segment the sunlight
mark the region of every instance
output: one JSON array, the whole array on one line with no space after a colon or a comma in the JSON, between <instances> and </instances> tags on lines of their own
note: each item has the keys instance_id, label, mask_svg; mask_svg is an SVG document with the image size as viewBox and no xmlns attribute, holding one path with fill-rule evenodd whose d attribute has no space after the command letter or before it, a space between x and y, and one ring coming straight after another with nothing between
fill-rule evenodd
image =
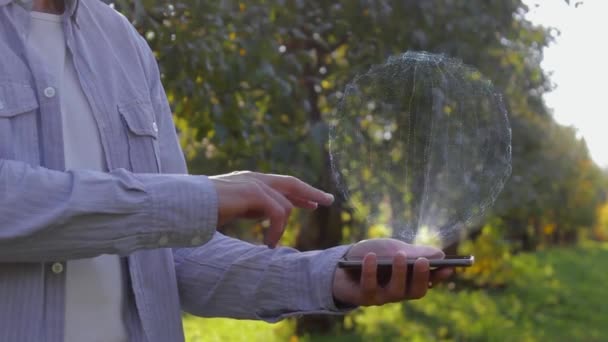
<instances>
[{"instance_id":1,"label":"sunlight","mask_svg":"<svg viewBox=\"0 0 608 342\"><path fill-rule=\"evenodd\" d=\"M563 1L545 1L525 0L531 11L526 15L533 23L557 28L561 33L550 47L546 48L542 67L551 74L551 80L556 86L555 90L545 95L546 104L553 109L556 120L562 124L575 126L586 141L593 159L602 167L608 166L608 135L606 131L605 119L607 112L605 102L606 79L608 81L608 69L605 64L608 59L608 49L605 43L605 37L608 32L605 16L608 11L608 2L599 0L585 0L575 8L574 2L569 6Z\"/></svg>"}]
</instances>

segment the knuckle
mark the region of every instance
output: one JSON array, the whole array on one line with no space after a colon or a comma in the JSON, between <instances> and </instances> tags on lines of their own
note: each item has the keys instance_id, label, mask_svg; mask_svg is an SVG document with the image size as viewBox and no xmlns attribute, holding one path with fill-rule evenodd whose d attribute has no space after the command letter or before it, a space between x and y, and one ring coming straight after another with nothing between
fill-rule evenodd
<instances>
[{"instance_id":1,"label":"knuckle","mask_svg":"<svg viewBox=\"0 0 608 342\"><path fill-rule=\"evenodd\" d=\"M247 183L247 190L250 195L255 196L260 196L263 192L263 191L259 184L255 182L251 182Z\"/></svg>"},{"instance_id":2,"label":"knuckle","mask_svg":"<svg viewBox=\"0 0 608 342\"><path fill-rule=\"evenodd\" d=\"M293 177L291 178L291 182L293 185L293 187L297 189L308 190L309 186L308 183L305 182L297 178Z\"/></svg>"},{"instance_id":3,"label":"knuckle","mask_svg":"<svg viewBox=\"0 0 608 342\"><path fill-rule=\"evenodd\" d=\"M287 183L290 187L291 188L295 190L305 190L308 186L308 184L300 179L296 177L292 176L288 176L287 181Z\"/></svg>"},{"instance_id":4,"label":"knuckle","mask_svg":"<svg viewBox=\"0 0 608 342\"><path fill-rule=\"evenodd\" d=\"M296 178L292 176L286 176L280 180L282 180L283 187L286 191L291 192L295 191L297 189L297 185Z\"/></svg>"},{"instance_id":5,"label":"knuckle","mask_svg":"<svg viewBox=\"0 0 608 342\"><path fill-rule=\"evenodd\" d=\"M246 170L242 170L240 171L234 171L229 173L229 175L234 176L246 176L252 172Z\"/></svg>"}]
</instances>

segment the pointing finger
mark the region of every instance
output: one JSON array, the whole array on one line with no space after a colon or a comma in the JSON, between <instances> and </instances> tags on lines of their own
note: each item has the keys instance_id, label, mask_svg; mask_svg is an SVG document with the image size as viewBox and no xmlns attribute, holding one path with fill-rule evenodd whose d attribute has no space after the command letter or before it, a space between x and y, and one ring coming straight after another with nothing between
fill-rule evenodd
<instances>
[{"instance_id":1,"label":"pointing finger","mask_svg":"<svg viewBox=\"0 0 608 342\"><path fill-rule=\"evenodd\" d=\"M286 195L299 198L324 205L331 205L334 200L334 196L330 194L315 188L312 186L294 177L290 176L267 174L257 174L254 176L274 189Z\"/></svg>"}]
</instances>

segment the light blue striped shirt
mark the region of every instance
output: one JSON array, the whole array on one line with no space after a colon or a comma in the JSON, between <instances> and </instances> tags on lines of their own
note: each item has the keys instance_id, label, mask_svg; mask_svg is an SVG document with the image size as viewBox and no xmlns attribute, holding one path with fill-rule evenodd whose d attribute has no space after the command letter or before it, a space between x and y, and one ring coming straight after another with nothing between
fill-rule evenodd
<instances>
[{"instance_id":1,"label":"light blue striped shirt","mask_svg":"<svg viewBox=\"0 0 608 342\"><path fill-rule=\"evenodd\" d=\"M30 19L28 11L11 0L0 0L0 341L63 341L65 290L64 261L107 254L125 255L127 290L124 306L124 318L131 341L183 341L181 310L202 316L220 316L275 321L291 315L340 312L333 302L331 284L337 261L346 252L347 246L303 253L290 248L269 249L229 238L215 232L217 213L217 196L211 183L205 176L187 176L186 164L178 142L169 107L160 79L157 64L147 45L126 19L98 0L78 0L71 2L63 20L65 38L83 89L97 122L108 172L85 171L64 171L64 163L60 101L49 85L53 83L42 61L43 56L27 48L25 35Z\"/></svg>"}]
</instances>

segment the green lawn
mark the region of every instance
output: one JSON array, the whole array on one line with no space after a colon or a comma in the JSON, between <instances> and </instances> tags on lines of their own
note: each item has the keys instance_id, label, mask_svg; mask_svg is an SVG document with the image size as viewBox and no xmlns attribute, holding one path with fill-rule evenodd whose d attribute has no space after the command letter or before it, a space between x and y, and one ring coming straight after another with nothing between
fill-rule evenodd
<instances>
[{"instance_id":1,"label":"green lawn","mask_svg":"<svg viewBox=\"0 0 608 342\"><path fill-rule=\"evenodd\" d=\"M519 255L511 259L511 265L517 276L507 288L500 290L448 290L447 287L435 289L421 301L358 310L347 317L347 322L352 328L352 332L322 338L317 336L293 337L294 323L289 321L273 325L260 322L186 317L184 321L188 341L363 341L377 340L394 341L400 340L417 341L608 341L608 245L591 244L587 246L567 249L556 249L530 254Z\"/></svg>"}]
</instances>

